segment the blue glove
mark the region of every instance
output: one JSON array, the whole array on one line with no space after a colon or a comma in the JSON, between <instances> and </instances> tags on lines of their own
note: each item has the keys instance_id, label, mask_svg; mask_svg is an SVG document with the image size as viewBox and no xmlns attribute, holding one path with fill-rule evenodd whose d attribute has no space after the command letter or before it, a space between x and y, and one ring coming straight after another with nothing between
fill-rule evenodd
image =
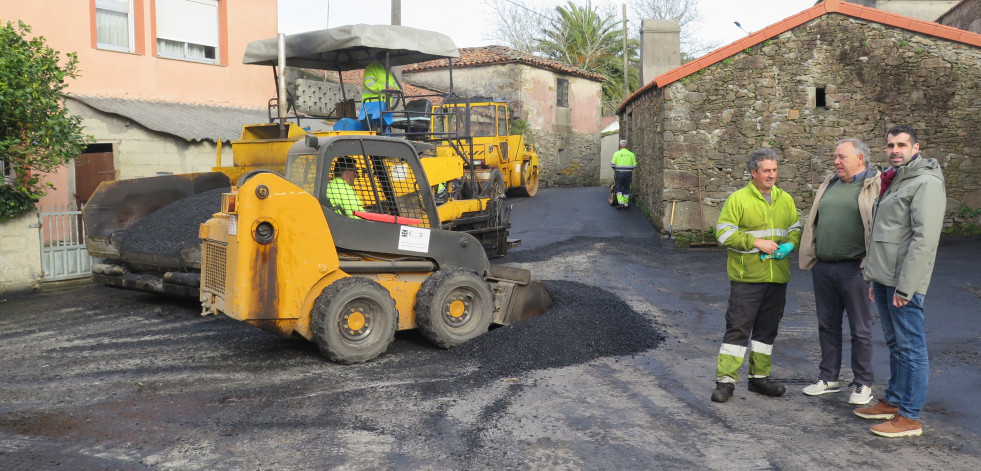
<instances>
[{"instance_id":1,"label":"blue glove","mask_svg":"<svg viewBox=\"0 0 981 471\"><path fill-rule=\"evenodd\" d=\"M779 260L786 258L795 247L793 243L787 242L779 245L777 250L772 254L772 258Z\"/></svg>"}]
</instances>

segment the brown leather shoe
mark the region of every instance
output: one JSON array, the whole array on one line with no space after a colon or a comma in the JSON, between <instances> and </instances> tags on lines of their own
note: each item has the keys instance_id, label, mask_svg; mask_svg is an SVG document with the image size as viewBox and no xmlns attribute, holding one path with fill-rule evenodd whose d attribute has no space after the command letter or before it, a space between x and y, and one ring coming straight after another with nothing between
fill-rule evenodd
<instances>
[{"instance_id":1,"label":"brown leather shoe","mask_svg":"<svg viewBox=\"0 0 981 471\"><path fill-rule=\"evenodd\" d=\"M889 404L880 399L875 405L856 409L853 411L856 416L866 419L881 420L890 420L896 416L899 408Z\"/></svg>"},{"instance_id":2,"label":"brown leather shoe","mask_svg":"<svg viewBox=\"0 0 981 471\"><path fill-rule=\"evenodd\" d=\"M921 420L913 421L905 417L900 414L896 414L895 417L888 421L871 427L870 429L872 433L879 436L892 438L893 437L918 436L922 434Z\"/></svg>"}]
</instances>

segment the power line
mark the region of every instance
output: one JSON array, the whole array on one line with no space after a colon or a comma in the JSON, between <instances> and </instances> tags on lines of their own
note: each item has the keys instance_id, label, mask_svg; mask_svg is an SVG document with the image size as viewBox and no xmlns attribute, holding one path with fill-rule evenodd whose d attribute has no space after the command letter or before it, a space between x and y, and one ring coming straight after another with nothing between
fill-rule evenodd
<instances>
[{"instance_id":1,"label":"power line","mask_svg":"<svg viewBox=\"0 0 981 471\"><path fill-rule=\"evenodd\" d=\"M511 0L504 0L508 3L525 10L531 13L539 16L546 19L549 19L549 17L531 9L521 4L515 2Z\"/></svg>"}]
</instances>

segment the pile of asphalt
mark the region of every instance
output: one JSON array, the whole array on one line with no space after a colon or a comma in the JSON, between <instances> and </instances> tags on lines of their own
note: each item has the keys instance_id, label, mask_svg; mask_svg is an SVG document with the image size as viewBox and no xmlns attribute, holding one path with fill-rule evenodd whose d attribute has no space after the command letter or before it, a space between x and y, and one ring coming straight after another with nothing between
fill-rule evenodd
<instances>
[{"instance_id":1,"label":"pile of asphalt","mask_svg":"<svg viewBox=\"0 0 981 471\"><path fill-rule=\"evenodd\" d=\"M218 188L176 201L150 214L134 224L119 235L120 251L123 256L134 253L180 258L182 244L200 244L198 237L199 226L220 210L222 194L228 192L229 188Z\"/></svg>"},{"instance_id":2,"label":"pile of asphalt","mask_svg":"<svg viewBox=\"0 0 981 471\"><path fill-rule=\"evenodd\" d=\"M544 281L554 301L553 307L540 316L522 320L508 326L500 327L458 346L441 353L446 356L479 361L481 377L513 377L528 371L569 366L588 362L600 358L632 355L656 348L663 343L665 336L651 321L635 311L613 293L596 287L569 281Z\"/></svg>"}]
</instances>

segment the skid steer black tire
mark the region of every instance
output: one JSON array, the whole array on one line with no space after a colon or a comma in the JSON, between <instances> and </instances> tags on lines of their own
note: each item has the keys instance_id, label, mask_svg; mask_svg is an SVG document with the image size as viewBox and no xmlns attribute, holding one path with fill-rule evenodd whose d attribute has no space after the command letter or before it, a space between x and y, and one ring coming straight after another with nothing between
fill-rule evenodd
<instances>
[{"instance_id":1,"label":"skid steer black tire","mask_svg":"<svg viewBox=\"0 0 981 471\"><path fill-rule=\"evenodd\" d=\"M315 302L311 314L311 329L315 342L322 353L332 360L344 364L360 363L373 359L386 351L393 341L398 324L398 314L395 302L388 290L373 280L360 277L349 277L338 280L326 287Z\"/></svg>"},{"instance_id":2,"label":"skid steer black tire","mask_svg":"<svg viewBox=\"0 0 981 471\"><path fill-rule=\"evenodd\" d=\"M435 345L441 348L449 348L461 344L486 332L493 318L494 300L489 284L479 275L471 270L458 267L447 267L439 270L428 277L423 283L418 293L415 308L417 322L421 333Z\"/></svg>"}]
</instances>

